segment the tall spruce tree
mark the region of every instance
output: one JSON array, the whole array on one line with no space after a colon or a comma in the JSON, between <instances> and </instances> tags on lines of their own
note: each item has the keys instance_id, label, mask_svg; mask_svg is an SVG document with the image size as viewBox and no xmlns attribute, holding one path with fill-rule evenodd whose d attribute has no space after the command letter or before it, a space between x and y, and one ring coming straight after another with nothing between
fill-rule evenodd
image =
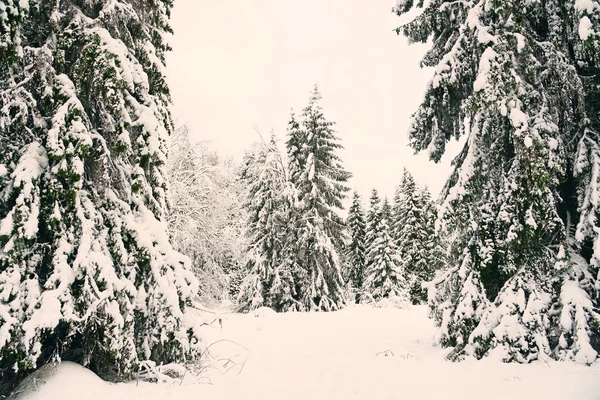
<instances>
[{"instance_id":1,"label":"tall spruce tree","mask_svg":"<svg viewBox=\"0 0 600 400\"><path fill-rule=\"evenodd\" d=\"M402 216L404 211L401 207L403 202L402 183L401 180L401 184L396 187L393 199L392 206L392 219L390 223L391 227L392 236L394 240L397 245L399 244L399 240L401 228L400 220ZM403 176L404 179L404 173Z\"/></svg>"},{"instance_id":2,"label":"tall spruce tree","mask_svg":"<svg viewBox=\"0 0 600 400\"><path fill-rule=\"evenodd\" d=\"M369 202L369 208L367 213L366 222L365 249L369 248L376 237L376 233L378 229L381 218L381 200L377 190L373 188Z\"/></svg>"},{"instance_id":3,"label":"tall spruce tree","mask_svg":"<svg viewBox=\"0 0 600 400\"><path fill-rule=\"evenodd\" d=\"M391 232L391 223L393 216L393 212L392 207L387 197L385 197L381 207L381 219L385 219L389 227Z\"/></svg>"},{"instance_id":4,"label":"tall spruce tree","mask_svg":"<svg viewBox=\"0 0 600 400\"><path fill-rule=\"evenodd\" d=\"M305 157L306 155L303 149L306 139L306 132L302 128L300 124L297 120L293 109L288 123L287 132L286 150L288 161L288 170L289 180L292 184L300 181L302 172L304 170L306 161ZM294 193L296 188L292 187L292 196L297 198L297 193Z\"/></svg>"},{"instance_id":5,"label":"tall spruce tree","mask_svg":"<svg viewBox=\"0 0 600 400\"><path fill-rule=\"evenodd\" d=\"M286 233L284 239L282 258L282 263L280 264L281 286L277 285L278 281L275 282L274 289L281 292L281 297L279 311L305 311L305 304L301 301L302 289L307 283L307 272L303 267L299 257L300 248L299 237L301 222L299 199L300 194L296 183L300 181L302 173L305 167L305 154L303 150L306 138L306 134L292 111L287 130L286 152L287 156L287 179L283 194L284 202L282 220L286 227Z\"/></svg>"},{"instance_id":6,"label":"tall spruce tree","mask_svg":"<svg viewBox=\"0 0 600 400\"><path fill-rule=\"evenodd\" d=\"M444 201L440 216L442 232L452 239L451 267L436 283L431 304L440 328L438 338L442 345L455 347L450 357L461 358L465 355L483 356L496 351L507 361L527 362L547 356L589 364L596 360L599 343L597 261L589 249L599 234L594 201L598 163L598 53L600 36L596 32L600 7L597 1L542 2L526 0L455 2L401 0L395 10L400 15L416 6L424 6L423 13L397 30L416 42L424 42L433 36L433 46L421 63L436 70L427 89L423 103L413 117L409 143L417 150L428 149L431 158L437 162L444 152L446 141L468 135L465 146L454 162L455 168L442 194ZM579 226L574 238L571 234L571 226Z\"/></svg>"},{"instance_id":7,"label":"tall spruce tree","mask_svg":"<svg viewBox=\"0 0 600 400\"><path fill-rule=\"evenodd\" d=\"M355 191L353 195L352 203L349 209L348 219L346 224L349 232L349 242L346 249L348 262L348 279L353 289L358 291L362 290L365 272L366 254L365 255L366 226L361 201L359 194ZM359 300L358 293L355 300Z\"/></svg>"},{"instance_id":8,"label":"tall spruce tree","mask_svg":"<svg viewBox=\"0 0 600 400\"><path fill-rule=\"evenodd\" d=\"M352 175L343 169L340 158L335 152L343 147L333 128L334 123L326 119L319 103L321 96L316 85L310 97L308 106L303 110L299 131L292 127L288 144L297 137L298 141L293 148L299 150L294 154L289 154L290 170L296 165L301 167L298 173L290 172L290 182L297 192L297 252L298 262L305 273L304 281L301 285L300 301L307 310L338 310L343 304L341 265L339 256L343 247L344 220L337 214L343 207L342 203L349 189L345 184Z\"/></svg>"},{"instance_id":9,"label":"tall spruce tree","mask_svg":"<svg viewBox=\"0 0 600 400\"><path fill-rule=\"evenodd\" d=\"M420 282L413 294L413 302L418 303L424 303L428 301L427 291L423 284L431 282L437 273L443 271L446 265L447 260L446 255L447 250L446 241L440 236L436 230L437 214L437 204L432 200L431 195L427 187L420 189L420 197L423 203L423 228L421 232L421 258L415 271L416 278Z\"/></svg>"},{"instance_id":10,"label":"tall spruce tree","mask_svg":"<svg viewBox=\"0 0 600 400\"><path fill-rule=\"evenodd\" d=\"M364 284L364 290L375 301L396 296L407 297L407 287L404 275L404 271L402 271L397 249L391 234L391 229L388 222L391 216L391 208L386 198L381 209L381 216L375 229L370 232L372 239L367 250L367 255L366 276Z\"/></svg>"},{"instance_id":11,"label":"tall spruce tree","mask_svg":"<svg viewBox=\"0 0 600 400\"><path fill-rule=\"evenodd\" d=\"M439 237L435 232L435 208L427 189L419 189L410 173L405 168L402 179L395 196L393 211L394 218L393 233L398 251L398 255L408 284L411 300L415 305L427 301L427 291L423 288L422 284L433 279L436 270L442 268L443 252Z\"/></svg>"},{"instance_id":12,"label":"tall spruce tree","mask_svg":"<svg viewBox=\"0 0 600 400\"><path fill-rule=\"evenodd\" d=\"M412 175L404 168L401 181L395 192L392 210L393 216L392 229L394 238L398 246L402 245L404 232L407 228L412 229L412 225L407 227L407 224L413 224L417 221L418 203L419 202L417 186Z\"/></svg>"},{"instance_id":13,"label":"tall spruce tree","mask_svg":"<svg viewBox=\"0 0 600 400\"><path fill-rule=\"evenodd\" d=\"M278 150L276 140L273 134L269 143L261 143L252 151L246 154L241 174L241 178L247 182L246 200L244 206L248 214L248 260L245 277L238 295L238 301L244 309L253 309L263 306L278 308L271 297L271 291L277 269L277 286L282 284L281 279L287 279L278 268L282 262L282 256L286 227L282 224L281 215L284 205L283 190L286 183L284 167L281 156Z\"/></svg>"},{"instance_id":14,"label":"tall spruce tree","mask_svg":"<svg viewBox=\"0 0 600 400\"><path fill-rule=\"evenodd\" d=\"M170 95L164 76L165 42L162 34L169 31L168 18L172 4L171 0L157 0L145 5L137 1L20 1L0 2L0 194L0 392L5 393L22 377L52 358L79 362L105 377L132 374L144 359L159 362L183 361L191 351L184 312L198 291L197 281L187 268L189 260L173 250L166 235L167 186L165 166L167 143L173 128L169 111Z\"/></svg>"}]
</instances>

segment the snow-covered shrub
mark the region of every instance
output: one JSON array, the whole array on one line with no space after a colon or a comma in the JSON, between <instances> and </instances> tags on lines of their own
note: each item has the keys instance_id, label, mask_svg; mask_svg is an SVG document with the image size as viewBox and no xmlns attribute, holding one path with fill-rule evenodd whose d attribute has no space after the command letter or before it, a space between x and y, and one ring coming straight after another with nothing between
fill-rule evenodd
<instances>
[{"instance_id":1,"label":"snow-covered shrub","mask_svg":"<svg viewBox=\"0 0 600 400\"><path fill-rule=\"evenodd\" d=\"M258 308L251 312L254 317L261 318L269 317L276 313L272 308L266 307L263 306Z\"/></svg>"},{"instance_id":2,"label":"snow-covered shrub","mask_svg":"<svg viewBox=\"0 0 600 400\"><path fill-rule=\"evenodd\" d=\"M405 309L411 307L411 302L409 297L405 295L395 295L387 297L378 299L377 300L370 298L367 295L365 298L364 304L368 304L374 307L379 308L384 308Z\"/></svg>"},{"instance_id":3,"label":"snow-covered shrub","mask_svg":"<svg viewBox=\"0 0 600 400\"><path fill-rule=\"evenodd\" d=\"M231 294L235 295L239 289L239 268L245 261L245 242L244 229L245 215L241 206L242 186L238 178L238 168L233 162L223 159L209 149L205 142L191 143L186 126L178 128L171 141L167 166L170 185L169 196L170 205L168 217L169 232L174 247L192 260L192 268L202 287L201 300L204 304L211 305Z\"/></svg>"}]
</instances>

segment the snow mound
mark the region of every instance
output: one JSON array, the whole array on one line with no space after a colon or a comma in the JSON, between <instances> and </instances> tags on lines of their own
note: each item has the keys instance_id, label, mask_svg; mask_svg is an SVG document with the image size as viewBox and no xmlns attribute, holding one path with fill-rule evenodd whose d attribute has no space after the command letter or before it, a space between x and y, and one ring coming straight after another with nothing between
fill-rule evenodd
<instances>
[{"instance_id":1,"label":"snow mound","mask_svg":"<svg viewBox=\"0 0 600 400\"><path fill-rule=\"evenodd\" d=\"M218 308L218 311L222 312L231 311L235 306L233 302L229 300L225 299L223 300L221 300L221 302Z\"/></svg>"},{"instance_id":2,"label":"snow mound","mask_svg":"<svg viewBox=\"0 0 600 400\"><path fill-rule=\"evenodd\" d=\"M63 400L65 388L69 388L68 393L79 393L81 399L101 399L102 395L106 396L107 388L110 384L104 381L91 371L77 364L70 362L63 362L57 365L53 365L49 364L37 371L25 380L17 391L18 395L15 399L22 400Z\"/></svg>"},{"instance_id":3,"label":"snow mound","mask_svg":"<svg viewBox=\"0 0 600 400\"><path fill-rule=\"evenodd\" d=\"M277 314L275 311L268 307L260 307L253 311L252 314L254 317L263 318L272 316Z\"/></svg>"}]
</instances>

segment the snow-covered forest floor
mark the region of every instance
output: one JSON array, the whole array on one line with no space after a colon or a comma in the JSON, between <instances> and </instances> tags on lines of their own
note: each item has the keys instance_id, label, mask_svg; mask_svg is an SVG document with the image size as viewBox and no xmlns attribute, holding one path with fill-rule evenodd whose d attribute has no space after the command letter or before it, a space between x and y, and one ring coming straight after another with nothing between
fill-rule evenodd
<instances>
[{"instance_id":1,"label":"snow-covered forest floor","mask_svg":"<svg viewBox=\"0 0 600 400\"><path fill-rule=\"evenodd\" d=\"M206 343L214 343L209 350L214 359L232 359L225 369L230 368L228 373L207 370L206 384L199 384L189 377L173 384L154 384L146 383L110 384L102 381L90 372L75 364L63 363L31 393L21 397L35 400L106 399L114 400L155 399L387 399L512 399L560 399L597 400L600 392L600 365L587 367L567 362L537 362L529 365L507 364L491 359L454 363L443 360L446 351L432 345L431 339L435 330L425 307L414 307L403 310L354 306L338 312L324 313L295 313L277 314L265 308L249 314L222 314L222 328L206 329Z\"/></svg>"}]
</instances>

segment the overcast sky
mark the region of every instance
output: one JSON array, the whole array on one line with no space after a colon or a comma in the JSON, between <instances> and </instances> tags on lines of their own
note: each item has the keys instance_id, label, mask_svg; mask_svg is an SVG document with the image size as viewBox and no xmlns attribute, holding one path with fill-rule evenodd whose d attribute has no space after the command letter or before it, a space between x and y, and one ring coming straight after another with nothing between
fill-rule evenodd
<instances>
[{"instance_id":1,"label":"overcast sky","mask_svg":"<svg viewBox=\"0 0 600 400\"><path fill-rule=\"evenodd\" d=\"M326 118L337 123L336 128L345 148L341 155L346 168L355 175L350 184L365 197L374 187L391 197L400 180L403 167L407 167L421 184L427 184L434 194L438 193L449 173L449 163L458 146L451 146L452 154L445 155L440 165L429 162L425 153L415 156L408 146L407 133L409 117L417 109L432 71L419 69L419 61L426 48L422 45L409 45L405 38L392 32L402 20L391 12L395 0L244 0L215 1L201 0L176 0L172 21L175 34L171 41L174 50L168 58L169 79L174 101L174 116L189 125L193 139L211 140L215 149L222 154L240 159L251 143L259 139L253 128L257 126L267 138L272 128L281 140L285 140L286 126L292 108L299 113L306 104L313 85L317 82L323 95L322 104Z\"/></svg>"}]
</instances>

